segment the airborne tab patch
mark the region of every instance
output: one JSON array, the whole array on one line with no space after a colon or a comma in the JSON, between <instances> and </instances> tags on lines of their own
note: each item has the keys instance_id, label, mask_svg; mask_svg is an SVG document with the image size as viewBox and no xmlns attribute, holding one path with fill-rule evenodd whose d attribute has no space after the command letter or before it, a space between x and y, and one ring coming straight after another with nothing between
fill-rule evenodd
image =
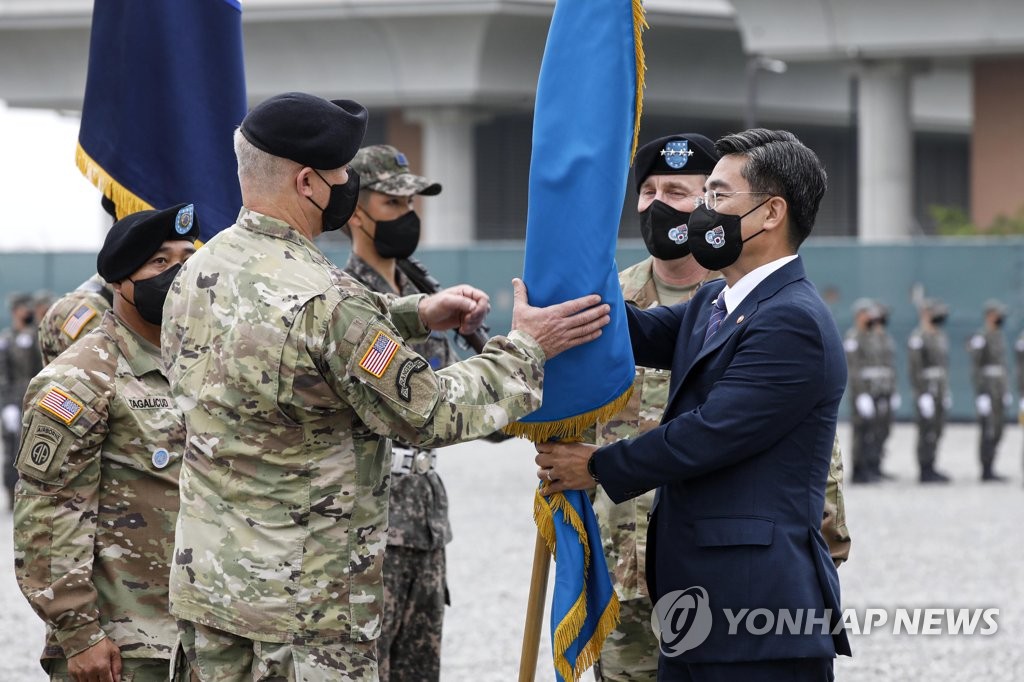
<instances>
[{"instance_id":1,"label":"airborne tab patch","mask_svg":"<svg viewBox=\"0 0 1024 682\"><path fill-rule=\"evenodd\" d=\"M396 341L382 331L378 331L370 347L359 362L359 367L377 378L383 376L394 357L400 346Z\"/></svg>"},{"instance_id":2,"label":"airborne tab patch","mask_svg":"<svg viewBox=\"0 0 1024 682\"><path fill-rule=\"evenodd\" d=\"M428 363L419 357L414 357L403 362L399 368L396 378L396 387L399 397L406 402L411 402L411 389L410 382L412 375L428 368Z\"/></svg>"},{"instance_id":3,"label":"airborne tab patch","mask_svg":"<svg viewBox=\"0 0 1024 682\"><path fill-rule=\"evenodd\" d=\"M72 340L76 339L86 325L91 320L97 315L97 311L86 304L83 304L67 317L61 328L63 332Z\"/></svg>"},{"instance_id":4,"label":"airborne tab patch","mask_svg":"<svg viewBox=\"0 0 1024 682\"><path fill-rule=\"evenodd\" d=\"M67 393L57 388L51 388L43 397L39 402L38 406L55 417L66 425L70 426L81 413L84 408L83 404L78 401Z\"/></svg>"}]
</instances>

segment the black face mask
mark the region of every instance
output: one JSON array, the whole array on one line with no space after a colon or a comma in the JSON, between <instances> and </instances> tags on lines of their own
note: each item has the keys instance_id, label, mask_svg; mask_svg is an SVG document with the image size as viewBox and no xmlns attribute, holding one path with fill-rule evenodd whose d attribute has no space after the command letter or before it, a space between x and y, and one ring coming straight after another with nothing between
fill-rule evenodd
<instances>
[{"instance_id":1,"label":"black face mask","mask_svg":"<svg viewBox=\"0 0 1024 682\"><path fill-rule=\"evenodd\" d=\"M417 248L421 230L420 220L415 211L410 211L395 219L386 221L379 221L375 219L364 209L364 213L377 225L373 240L375 248L379 256L383 258L407 258L413 254ZM364 229L364 233L368 234Z\"/></svg>"},{"instance_id":2,"label":"black face mask","mask_svg":"<svg viewBox=\"0 0 1024 682\"><path fill-rule=\"evenodd\" d=\"M360 183L359 173L350 168L348 172L348 179L346 183L333 185L329 183L319 172L314 169L314 173L330 188L330 195L326 206L322 207L310 198L308 199L323 213L322 220L322 228L324 232L328 232L338 230L346 224L353 214L357 205Z\"/></svg>"},{"instance_id":3,"label":"black face mask","mask_svg":"<svg viewBox=\"0 0 1024 682\"><path fill-rule=\"evenodd\" d=\"M653 256L662 260L674 260L690 255L690 246L688 242L688 224L691 213L679 211L659 200L655 200L643 211L639 213L641 233L648 251Z\"/></svg>"},{"instance_id":4,"label":"black face mask","mask_svg":"<svg viewBox=\"0 0 1024 682\"><path fill-rule=\"evenodd\" d=\"M997 328L1001 328L1002 327L1004 322L1004 318L1003 317L999 317L994 319L994 324Z\"/></svg>"},{"instance_id":5,"label":"black face mask","mask_svg":"<svg viewBox=\"0 0 1024 682\"><path fill-rule=\"evenodd\" d=\"M30 312L26 314L21 318L23 325L31 325L35 321L35 317L34 313Z\"/></svg>"},{"instance_id":6,"label":"black face mask","mask_svg":"<svg viewBox=\"0 0 1024 682\"><path fill-rule=\"evenodd\" d=\"M697 207L691 214L688 226L690 250L697 263L709 270L720 270L734 264L740 256L744 243L764 232L764 228L746 239L742 239L741 224L742 219L765 204L770 197L742 215L722 214L709 209L703 204Z\"/></svg>"},{"instance_id":7,"label":"black face mask","mask_svg":"<svg viewBox=\"0 0 1024 682\"><path fill-rule=\"evenodd\" d=\"M132 280L134 287L134 305L144 321L158 326L162 324L162 312L165 300L174 278L181 269L181 263L167 269L158 275L142 280Z\"/></svg>"},{"instance_id":8,"label":"black face mask","mask_svg":"<svg viewBox=\"0 0 1024 682\"><path fill-rule=\"evenodd\" d=\"M931 318L932 324L936 326L941 326L945 323L947 319L947 315L936 315Z\"/></svg>"}]
</instances>

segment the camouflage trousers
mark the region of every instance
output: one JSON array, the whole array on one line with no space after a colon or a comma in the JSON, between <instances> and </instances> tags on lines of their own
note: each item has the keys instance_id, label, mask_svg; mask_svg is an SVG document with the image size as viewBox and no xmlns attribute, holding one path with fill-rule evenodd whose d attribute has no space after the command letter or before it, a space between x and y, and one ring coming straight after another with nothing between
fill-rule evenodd
<instances>
[{"instance_id":1,"label":"camouflage trousers","mask_svg":"<svg viewBox=\"0 0 1024 682\"><path fill-rule=\"evenodd\" d=\"M652 607L650 600L646 598L620 601L620 621L617 629L610 634L605 643L601 653L600 659L595 667L595 677L598 682L654 682L657 678L659 654L659 642L651 627Z\"/></svg>"},{"instance_id":2,"label":"camouflage trousers","mask_svg":"<svg viewBox=\"0 0 1024 682\"><path fill-rule=\"evenodd\" d=\"M250 639L188 621L178 620L179 638L175 657L173 682L327 682L377 682L376 642L354 642L308 645L266 642Z\"/></svg>"},{"instance_id":3,"label":"camouflage trousers","mask_svg":"<svg viewBox=\"0 0 1024 682\"><path fill-rule=\"evenodd\" d=\"M440 678L440 659L443 619L446 600L445 568L445 549L423 550L389 545L385 553L383 570L384 580L384 612L381 635L378 640L380 682L437 682Z\"/></svg>"},{"instance_id":4,"label":"camouflage trousers","mask_svg":"<svg viewBox=\"0 0 1024 682\"><path fill-rule=\"evenodd\" d=\"M130 659L122 658L122 670L120 678L121 682L168 682L170 674L170 661L166 659L155 659L151 658L139 659ZM48 659L42 663L48 673L50 682L73 682L68 670L67 660L61 659Z\"/></svg>"}]
</instances>

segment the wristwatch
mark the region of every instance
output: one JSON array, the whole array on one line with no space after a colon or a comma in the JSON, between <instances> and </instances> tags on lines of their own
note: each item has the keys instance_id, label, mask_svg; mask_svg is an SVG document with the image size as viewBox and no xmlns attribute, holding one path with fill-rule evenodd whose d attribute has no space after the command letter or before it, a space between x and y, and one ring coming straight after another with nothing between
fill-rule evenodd
<instances>
[{"instance_id":1,"label":"wristwatch","mask_svg":"<svg viewBox=\"0 0 1024 682\"><path fill-rule=\"evenodd\" d=\"M598 477L594 469L594 464L596 451L591 454L587 461L587 471L589 475L593 478L596 483L600 482Z\"/></svg>"}]
</instances>

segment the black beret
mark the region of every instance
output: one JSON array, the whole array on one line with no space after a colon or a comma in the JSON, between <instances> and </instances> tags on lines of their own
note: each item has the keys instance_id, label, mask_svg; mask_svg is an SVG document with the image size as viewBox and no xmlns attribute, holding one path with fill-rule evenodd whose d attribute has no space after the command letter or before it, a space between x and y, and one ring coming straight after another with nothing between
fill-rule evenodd
<instances>
[{"instance_id":1,"label":"black beret","mask_svg":"<svg viewBox=\"0 0 1024 682\"><path fill-rule=\"evenodd\" d=\"M337 169L349 163L361 146L367 123L367 110L357 102L350 100L327 100L306 93L290 92L269 98L252 109L243 120L240 127L242 135L257 148L271 155L292 160L302 165L321 170Z\"/></svg>"},{"instance_id":2,"label":"black beret","mask_svg":"<svg viewBox=\"0 0 1024 682\"><path fill-rule=\"evenodd\" d=\"M192 204L180 204L163 210L145 210L131 214L114 223L107 234L103 245L97 257L97 271L106 282L114 283L124 280L141 267L160 247L165 241L182 240L193 241L199 237L199 223Z\"/></svg>"},{"instance_id":3,"label":"black beret","mask_svg":"<svg viewBox=\"0 0 1024 682\"><path fill-rule=\"evenodd\" d=\"M720 158L713 141L703 135L692 133L684 133L659 138L644 145L637 150L633 163L635 187L638 192L643 182L649 175L684 174L691 175L696 174L709 175Z\"/></svg>"}]
</instances>

